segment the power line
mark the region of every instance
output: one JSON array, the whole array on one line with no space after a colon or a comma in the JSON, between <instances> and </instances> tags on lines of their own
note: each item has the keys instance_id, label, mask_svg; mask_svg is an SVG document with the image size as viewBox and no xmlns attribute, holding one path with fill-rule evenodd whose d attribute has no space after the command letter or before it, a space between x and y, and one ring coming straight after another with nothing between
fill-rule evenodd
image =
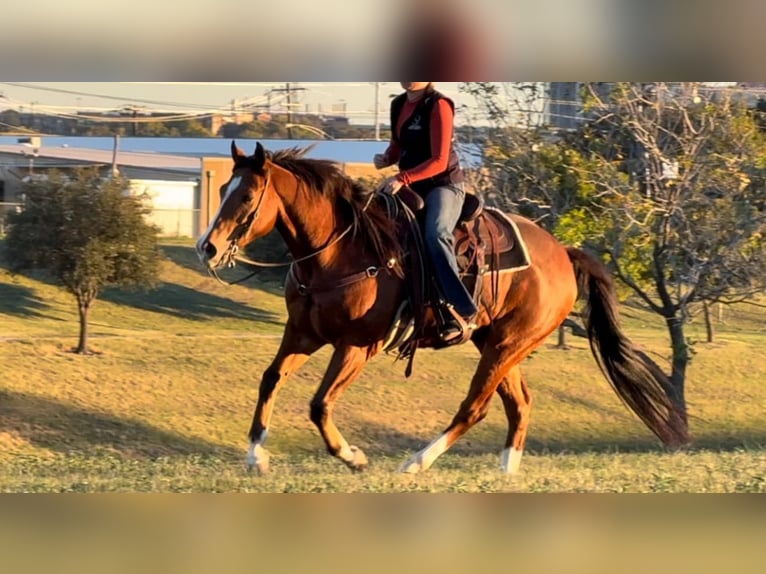
<instances>
[{"instance_id":1,"label":"power line","mask_svg":"<svg viewBox=\"0 0 766 574\"><path fill-rule=\"evenodd\" d=\"M167 105L175 107L180 107L204 109L208 109L212 106L205 106L197 104L172 102L130 97L130 98L100 94L43 86L39 86L27 83L7 82L0 82L0 84L48 92L90 97L109 100L120 101L129 100L133 102L137 102L155 105Z\"/></svg>"}]
</instances>

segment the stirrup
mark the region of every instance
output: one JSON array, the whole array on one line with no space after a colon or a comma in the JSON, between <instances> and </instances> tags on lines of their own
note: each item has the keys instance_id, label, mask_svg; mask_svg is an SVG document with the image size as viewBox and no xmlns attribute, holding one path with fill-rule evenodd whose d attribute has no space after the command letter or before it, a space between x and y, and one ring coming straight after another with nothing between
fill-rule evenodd
<instances>
[{"instance_id":1,"label":"stirrup","mask_svg":"<svg viewBox=\"0 0 766 574\"><path fill-rule=\"evenodd\" d=\"M451 319L446 322L444 327L454 325L458 328L457 333L450 329L446 332L440 329L439 332L439 337L442 342L448 345L458 344L467 341L472 335L477 326L472 320L467 321L457 313L452 305L447 305L442 307L450 314Z\"/></svg>"}]
</instances>

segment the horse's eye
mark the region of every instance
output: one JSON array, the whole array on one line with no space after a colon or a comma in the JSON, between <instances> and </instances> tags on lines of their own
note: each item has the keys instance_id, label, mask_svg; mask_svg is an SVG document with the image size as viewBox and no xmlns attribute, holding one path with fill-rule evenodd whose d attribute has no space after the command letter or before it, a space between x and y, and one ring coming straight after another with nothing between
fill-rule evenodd
<instances>
[{"instance_id":1,"label":"horse's eye","mask_svg":"<svg viewBox=\"0 0 766 574\"><path fill-rule=\"evenodd\" d=\"M254 194L250 192L249 192L242 195L242 202L243 204L252 202L254 198Z\"/></svg>"}]
</instances>

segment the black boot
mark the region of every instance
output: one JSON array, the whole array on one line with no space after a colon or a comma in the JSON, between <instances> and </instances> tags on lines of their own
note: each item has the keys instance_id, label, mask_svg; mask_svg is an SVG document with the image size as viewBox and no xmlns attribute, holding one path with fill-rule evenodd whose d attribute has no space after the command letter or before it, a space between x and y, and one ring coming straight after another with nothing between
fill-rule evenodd
<instances>
[{"instance_id":1,"label":"black boot","mask_svg":"<svg viewBox=\"0 0 766 574\"><path fill-rule=\"evenodd\" d=\"M457 319L453 317L450 317L442 324L439 333L440 339L446 343L451 342L463 335L463 330Z\"/></svg>"}]
</instances>

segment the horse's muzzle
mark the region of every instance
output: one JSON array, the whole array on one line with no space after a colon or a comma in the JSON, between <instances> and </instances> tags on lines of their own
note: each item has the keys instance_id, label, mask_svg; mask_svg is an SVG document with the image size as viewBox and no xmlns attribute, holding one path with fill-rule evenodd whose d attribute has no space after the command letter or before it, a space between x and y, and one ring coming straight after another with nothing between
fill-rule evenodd
<instances>
[{"instance_id":1,"label":"horse's muzzle","mask_svg":"<svg viewBox=\"0 0 766 574\"><path fill-rule=\"evenodd\" d=\"M196 244L196 251L200 261L208 267L215 267L218 262L216 261L217 249L213 244L207 241Z\"/></svg>"}]
</instances>

